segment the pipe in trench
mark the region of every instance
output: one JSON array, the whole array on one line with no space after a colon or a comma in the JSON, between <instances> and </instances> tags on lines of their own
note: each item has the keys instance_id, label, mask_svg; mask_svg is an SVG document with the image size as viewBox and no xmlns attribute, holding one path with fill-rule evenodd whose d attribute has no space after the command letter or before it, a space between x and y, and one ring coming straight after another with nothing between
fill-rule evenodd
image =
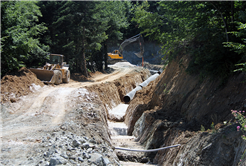
<instances>
[{"instance_id":1,"label":"pipe in trench","mask_svg":"<svg viewBox=\"0 0 246 166\"><path fill-rule=\"evenodd\" d=\"M156 79L160 74L160 72L157 73L151 76L146 80L140 84L130 92L123 97L124 102L127 103L131 101L135 95L137 91L141 90L142 88L147 86L150 82Z\"/></svg>"}]
</instances>

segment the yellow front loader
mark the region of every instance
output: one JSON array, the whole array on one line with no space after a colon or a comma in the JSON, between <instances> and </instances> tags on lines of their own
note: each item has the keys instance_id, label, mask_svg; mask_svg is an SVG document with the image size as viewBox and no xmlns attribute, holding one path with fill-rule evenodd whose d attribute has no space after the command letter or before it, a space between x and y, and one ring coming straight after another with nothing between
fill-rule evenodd
<instances>
[{"instance_id":1,"label":"yellow front loader","mask_svg":"<svg viewBox=\"0 0 246 166\"><path fill-rule=\"evenodd\" d=\"M70 75L69 64L65 64L67 63L63 61L64 56L60 54L49 54L50 58L50 61L45 64L42 68L30 68L31 71L36 74L37 78L46 83L52 83L58 85L62 83L69 83L70 79Z\"/></svg>"}]
</instances>

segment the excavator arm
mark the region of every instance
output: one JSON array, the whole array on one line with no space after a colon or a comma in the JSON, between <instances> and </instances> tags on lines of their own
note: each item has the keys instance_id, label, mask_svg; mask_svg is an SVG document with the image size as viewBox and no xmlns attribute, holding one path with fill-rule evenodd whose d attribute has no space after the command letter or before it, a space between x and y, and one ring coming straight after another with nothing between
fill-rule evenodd
<instances>
[{"instance_id":1,"label":"excavator arm","mask_svg":"<svg viewBox=\"0 0 246 166\"><path fill-rule=\"evenodd\" d=\"M123 54L122 54L124 50L125 47L130 44L134 42L137 42L138 40L140 48L140 52L134 54L140 58L144 57L143 56L144 51L144 47L143 45L144 41L142 36L143 35L139 34L137 35L125 40L125 41L122 42L119 48L119 50L115 50L111 53L108 53L108 56L112 59L123 59Z\"/></svg>"}]
</instances>

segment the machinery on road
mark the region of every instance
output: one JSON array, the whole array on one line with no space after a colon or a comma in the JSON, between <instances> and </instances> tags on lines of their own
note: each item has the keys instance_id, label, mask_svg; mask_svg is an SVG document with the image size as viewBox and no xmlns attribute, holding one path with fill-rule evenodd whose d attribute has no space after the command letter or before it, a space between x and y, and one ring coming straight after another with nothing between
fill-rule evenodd
<instances>
[{"instance_id":1,"label":"machinery on road","mask_svg":"<svg viewBox=\"0 0 246 166\"><path fill-rule=\"evenodd\" d=\"M65 62L63 62L64 55L58 54L49 54L50 58L49 62L45 62L47 63L41 68L30 68L31 71L36 74L37 78L46 83L52 83L58 85L62 83L68 83L70 80L70 75L69 64L68 64Z\"/></svg>"},{"instance_id":2,"label":"machinery on road","mask_svg":"<svg viewBox=\"0 0 246 166\"><path fill-rule=\"evenodd\" d=\"M112 53L108 53L108 57L111 57L108 59L113 60L122 60L123 58L123 51L126 46L134 42L138 41L139 43L140 48L140 52L134 54L140 58L143 58L144 48L144 42L143 38L141 34L139 34L123 41L120 46L118 50L114 50Z\"/></svg>"}]
</instances>

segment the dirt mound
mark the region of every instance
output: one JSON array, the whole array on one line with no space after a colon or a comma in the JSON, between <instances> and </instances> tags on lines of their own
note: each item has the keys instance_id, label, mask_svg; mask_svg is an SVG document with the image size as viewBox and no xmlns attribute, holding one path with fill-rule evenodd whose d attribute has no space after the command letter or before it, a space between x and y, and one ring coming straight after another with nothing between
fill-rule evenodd
<instances>
[{"instance_id":1,"label":"dirt mound","mask_svg":"<svg viewBox=\"0 0 246 166\"><path fill-rule=\"evenodd\" d=\"M88 73L88 77L86 77L81 73L72 73L71 75L71 79L76 81L83 82L91 80L96 77L96 76L101 75L104 73L104 74L107 73L111 73L110 71L106 72L108 71L103 71L103 73L98 71L94 71L96 72L90 72Z\"/></svg>"},{"instance_id":2,"label":"dirt mound","mask_svg":"<svg viewBox=\"0 0 246 166\"><path fill-rule=\"evenodd\" d=\"M34 90L40 87L44 86L43 82L38 79L37 78L35 74L33 73L28 69L24 67L19 70L4 76L1 80L1 102L8 102L8 101L12 102L16 102L17 98L23 96L24 96L30 93Z\"/></svg>"},{"instance_id":3,"label":"dirt mound","mask_svg":"<svg viewBox=\"0 0 246 166\"><path fill-rule=\"evenodd\" d=\"M83 75L80 73L72 73L71 75L71 79L77 81L81 81L79 82L84 81L88 81L88 78Z\"/></svg>"},{"instance_id":4,"label":"dirt mound","mask_svg":"<svg viewBox=\"0 0 246 166\"><path fill-rule=\"evenodd\" d=\"M155 70L159 70L157 71L163 70L164 65L159 65L151 64L148 62L144 62L143 67L148 69ZM141 66L143 65L139 63L138 65Z\"/></svg>"}]
</instances>

